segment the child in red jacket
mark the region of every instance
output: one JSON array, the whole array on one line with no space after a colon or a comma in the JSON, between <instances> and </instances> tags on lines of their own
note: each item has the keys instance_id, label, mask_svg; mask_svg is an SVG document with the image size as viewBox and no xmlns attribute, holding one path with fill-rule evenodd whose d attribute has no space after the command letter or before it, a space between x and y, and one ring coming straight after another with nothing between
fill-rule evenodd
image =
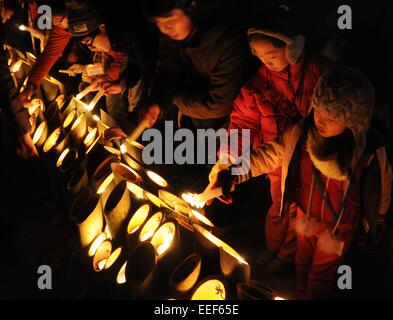
<instances>
[{"instance_id":1,"label":"child in red jacket","mask_svg":"<svg viewBox=\"0 0 393 320\"><path fill-rule=\"evenodd\" d=\"M313 299L327 297L334 286L339 267L343 262L344 257L354 238L355 233L361 224L374 243L378 243L383 234L385 217L391 201L392 168L387 158L383 138L375 128L370 127L374 105L374 87L359 71L346 67L337 66L332 68L323 74L316 87L312 99L313 110L308 117L285 132L283 136L252 151L250 159L250 169L248 173L239 168L238 176L228 177L229 170L222 171L218 176L223 189L228 190L224 182L239 183L256 176L282 168L281 188L282 192L281 212L287 211L292 203L296 204L296 224L297 240L296 269L299 298Z\"/></svg>"},{"instance_id":2,"label":"child in red jacket","mask_svg":"<svg viewBox=\"0 0 393 320\"><path fill-rule=\"evenodd\" d=\"M260 59L263 64L256 75L242 88L240 93L234 102L233 110L230 116L229 132L231 136L235 130L250 129L250 145L255 148L280 136L289 125L306 116L309 110L311 94L320 76L331 63L322 57L309 54L305 49L305 37L301 34L296 19L292 19L293 11L286 7L280 7L276 11L268 12L272 20L262 27L248 29L248 37L252 53ZM265 228L266 250L261 257L260 262L267 265L267 270L271 272L279 272L284 270L293 263L296 247L296 243L294 227L294 210L288 215L280 217L281 189L280 185L281 177L281 167L269 174L272 204L267 214ZM223 144L220 148L219 160L208 179L212 181L217 171L228 166L238 156L232 154L229 145ZM238 150L242 150L242 136L238 140Z\"/></svg>"}]
</instances>

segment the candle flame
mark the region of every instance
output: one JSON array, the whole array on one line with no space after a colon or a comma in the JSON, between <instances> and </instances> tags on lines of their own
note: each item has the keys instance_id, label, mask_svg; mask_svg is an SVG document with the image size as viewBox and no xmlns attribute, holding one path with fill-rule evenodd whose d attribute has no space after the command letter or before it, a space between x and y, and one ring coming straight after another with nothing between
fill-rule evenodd
<instances>
[{"instance_id":1,"label":"candle flame","mask_svg":"<svg viewBox=\"0 0 393 320\"><path fill-rule=\"evenodd\" d=\"M199 209L203 208L205 206L205 202L201 201L198 194L187 193L183 193L182 195L183 201L184 199L187 203L196 208Z\"/></svg>"},{"instance_id":2,"label":"candle flame","mask_svg":"<svg viewBox=\"0 0 393 320\"><path fill-rule=\"evenodd\" d=\"M22 25L19 26L19 30L24 31L26 30L26 26L22 24Z\"/></svg>"},{"instance_id":3,"label":"candle flame","mask_svg":"<svg viewBox=\"0 0 393 320\"><path fill-rule=\"evenodd\" d=\"M120 149L121 154L123 154L123 155L127 153L127 148L125 144L123 144L125 143L121 144Z\"/></svg>"},{"instance_id":4,"label":"candle flame","mask_svg":"<svg viewBox=\"0 0 393 320\"><path fill-rule=\"evenodd\" d=\"M279 296L275 297L274 296L274 300L287 300L281 297L277 297Z\"/></svg>"}]
</instances>

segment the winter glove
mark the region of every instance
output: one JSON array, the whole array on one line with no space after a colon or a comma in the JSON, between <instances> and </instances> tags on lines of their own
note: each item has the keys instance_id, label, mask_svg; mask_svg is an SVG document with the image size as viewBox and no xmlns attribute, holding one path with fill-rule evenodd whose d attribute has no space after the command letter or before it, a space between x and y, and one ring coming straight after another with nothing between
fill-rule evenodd
<instances>
[{"instance_id":1,"label":"winter glove","mask_svg":"<svg viewBox=\"0 0 393 320\"><path fill-rule=\"evenodd\" d=\"M209 174L209 181L211 182L215 180L219 172L220 172L227 169L232 165L233 161L232 157L230 156L221 156L220 158L215 165L214 165Z\"/></svg>"}]
</instances>

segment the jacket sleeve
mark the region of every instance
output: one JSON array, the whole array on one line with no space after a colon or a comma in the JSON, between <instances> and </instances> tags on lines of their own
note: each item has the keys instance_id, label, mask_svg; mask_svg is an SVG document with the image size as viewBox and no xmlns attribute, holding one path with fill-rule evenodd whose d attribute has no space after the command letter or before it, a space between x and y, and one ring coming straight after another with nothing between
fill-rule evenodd
<instances>
[{"instance_id":1,"label":"jacket sleeve","mask_svg":"<svg viewBox=\"0 0 393 320\"><path fill-rule=\"evenodd\" d=\"M256 177L268 173L272 172L283 166L283 162L285 158L289 159L292 155L298 139L296 137L300 137L300 128L299 124L295 124L293 127L285 131L282 136L279 137L274 140L270 141L259 147L251 151L249 158L243 156L241 163L242 163L241 167L237 167L239 171L236 183L240 183L244 182L252 177Z\"/></svg>"},{"instance_id":2,"label":"jacket sleeve","mask_svg":"<svg viewBox=\"0 0 393 320\"><path fill-rule=\"evenodd\" d=\"M233 102L243 82L245 66L244 65L246 61L245 57L246 51L243 45L243 41L239 39L235 39L235 41L231 42L231 46L222 49L222 54L217 64L210 75L210 87L208 91L200 93L195 96L184 96L176 97L173 102L178 107L182 114L197 119L211 119L224 117L230 114L233 106Z\"/></svg>"},{"instance_id":3,"label":"jacket sleeve","mask_svg":"<svg viewBox=\"0 0 393 320\"><path fill-rule=\"evenodd\" d=\"M260 121L261 115L259 109L256 104L254 97L250 92L250 84L246 84L241 90L233 104L233 109L230 118L230 123L228 129L230 138L220 146L220 156L229 155L236 158L236 157L240 156L243 149L243 141L251 148L255 138L260 130ZM236 149L230 147L230 141L237 141L237 154L233 154L230 152ZM242 129L248 129L250 132L249 140L245 139L242 134Z\"/></svg>"},{"instance_id":4,"label":"jacket sleeve","mask_svg":"<svg viewBox=\"0 0 393 320\"><path fill-rule=\"evenodd\" d=\"M0 46L0 106L7 120L16 129L19 134L23 134L29 131L30 127L29 116L27 111L17 97L17 91L14 84L7 61L7 56L2 44Z\"/></svg>"},{"instance_id":5,"label":"jacket sleeve","mask_svg":"<svg viewBox=\"0 0 393 320\"><path fill-rule=\"evenodd\" d=\"M54 26L50 32L49 38L44 50L40 55L37 60L30 73L28 83L32 84L36 87L40 86L43 80L49 73L53 66L57 61L63 52L72 37L70 33L66 30L56 26Z\"/></svg>"}]
</instances>

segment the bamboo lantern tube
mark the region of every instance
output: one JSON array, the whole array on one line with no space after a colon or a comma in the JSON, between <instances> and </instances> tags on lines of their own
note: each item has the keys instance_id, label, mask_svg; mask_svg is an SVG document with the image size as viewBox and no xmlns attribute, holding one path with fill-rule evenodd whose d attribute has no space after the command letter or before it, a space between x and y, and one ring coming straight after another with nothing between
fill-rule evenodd
<instances>
[{"instance_id":1,"label":"bamboo lantern tube","mask_svg":"<svg viewBox=\"0 0 393 320\"><path fill-rule=\"evenodd\" d=\"M167 221L160 226L157 230L153 237L152 236L151 242L155 249L156 249L157 259L159 261L164 258L167 253L174 247L176 240L176 224L172 221Z\"/></svg>"},{"instance_id":2,"label":"bamboo lantern tube","mask_svg":"<svg viewBox=\"0 0 393 320\"><path fill-rule=\"evenodd\" d=\"M142 163L138 161L133 157L131 155L125 154L121 154L122 158L127 165L138 172L144 171L144 167Z\"/></svg>"},{"instance_id":3,"label":"bamboo lantern tube","mask_svg":"<svg viewBox=\"0 0 393 320\"><path fill-rule=\"evenodd\" d=\"M88 154L91 147L96 140L98 132L97 128L92 128L88 133L85 138L83 142L84 146L85 151L86 149L86 154Z\"/></svg>"},{"instance_id":4,"label":"bamboo lantern tube","mask_svg":"<svg viewBox=\"0 0 393 320\"><path fill-rule=\"evenodd\" d=\"M46 140L43 149L44 153L48 153L57 143L60 137L61 133L61 127L60 127L51 132L51 133Z\"/></svg>"},{"instance_id":5,"label":"bamboo lantern tube","mask_svg":"<svg viewBox=\"0 0 393 320\"><path fill-rule=\"evenodd\" d=\"M250 280L251 269L249 264L234 251L230 250L225 247L220 247L220 261L221 271L224 276L228 279L230 283L235 285L239 283L248 283Z\"/></svg>"},{"instance_id":6,"label":"bamboo lantern tube","mask_svg":"<svg viewBox=\"0 0 393 320\"><path fill-rule=\"evenodd\" d=\"M47 140L48 132L48 126L46 121L42 121L37 128L34 133L33 138L33 142L36 146L36 147L40 148L44 145L46 138Z\"/></svg>"},{"instance_id":7,"label":"bamboo lantern tube","mask_svg":"<svg viewBox=\"0 0 393 320\"><path fill-rule=\"evenodd\" d=\"M175 268L181 261L184 257L182 254L179 230L176 220L170 219L164 222L156 231L150 242L152 243L156 250L157 260L157 275L161 282L161 287L165 290L169 289L169 280L172 273Z\"/></svg>"},{"instance_id":8,"label":"bamboo lantern tube","mask_svg":"<svg viewBox=\"0 0 393 320\"><path fill-rule=\"evenodd\" d=\"M59 168L62 173L66 173L70 171L70 170L77 160L78 158L78 152L74 149L66 148L60 155L56 163L56 167Z\"/></svg>"},{"instance_id":9,"label":"bamboo lantern tube","mask_svg":"<svg viewBox=\"0 0 393 320\"><path fill-rule=\"evenodd\" d=\"M280 300L277 294L272 288L254 280L252 280L248 283L239 283L237 286L237 295L239 300Z\"/></svg>"},{"instance_id":10,"label":"bamboo lantern tube","mask_svg":"<svg viewBox=\"0 0 393 320\"><path fill-rule=\"evenodd\" d=\"M192 209L189 206L186 201L172 194L165 190L159 190L158 192L159 198L163 201L174 211L178 213L187 217L189 217Z\"/></svg>"},{"instance_id":11,"label":"bamboo lantern tube","mask_svg":"<svg viewBox=\"0 0 393 320\"><path fill-rule=\"evenodd\" d=\"M73 138L76 144L84 140L84 139L87 134L87 124L86 115L85 113L81 113L78 117L73 124L71 128L71 135Z\"/></svg>"},{"instance_id":12,"label":"bamboo lantern tube","mask_svg":"<svg viewBox=\"0 0 393 320\"><path fill-rule=\"evenodd\" d=\"M97 251L102 244L103 243L107 240L108 240L108 237L105 231L101 233L94 239L94 240L90 246L88 252L88 256L90 257L94 257Z\"/></svg>"},{"instance_id":13,"label":"bamboo lantern tube","mask_svg":"<svg viewBox=\"0 0 393 320\"><path fill-rule=\"evenodd\" d=\"M127 182L127 186L133 198L133 199L142 201L143 200L145 199L145 190L142 189L142 188L135 184L131 182Z\"/></svg>"},{"instance_id":14,"label":"bamboo lantern tube","mask_svg":"<svg viewBox=\"0 0 393 320\"><path fill-rule=\"evenodd\" d=\"M200 225L206 229L212 229L215 227L213 223L201 212L194 209L192 211L191 209L191 214L190 219L191 217L191 222L195 224Z\"/></svg>"},{"instance_id":15,"label":"bamboo lantern tube","mask_svg":"<svg viewBox=\"0 0 393 320\"><path fill-rule=\"evenodd\" d=\"M102 231L103 227L103 216L102 207L99 196L95 194L96 195L91 196L88 201L84 203L79 212L78 216L76 220L79 232L80 240L82 249L85 250L96 238Z\"/></svg>"},{"instance_id":16,"label":"bamboo lantern tube","mask_svg":"<svg viewBox=\"0 0 393 320\"><path fill-rule=\"evenodd\" d=\"M201 264L202 266L201 257L199 254L194 253L189 256L180 263L174 271L170 279L170 286L179 294L184 294L191 290L198 280L201 270Z\"/></svg>"},{"instance_id":17,"label":"bamboo lantern tube","mask_svg":"<svg viewBox=\"0 0 393 320\"><path fill-rule=\"evenodd\" d=\"M68 114L63 122L63 125L62 125L65 132L67 132L67 133L71 131L72 124L74 123L77 117L77 110L75 109Z\"/></svg>"},{"instance_id":18,"label":"bamboo lantern tube","mask_svg":"<svg viewBox=\"0 0 393 320\"><path fill-rule=\"evenodd\" d=\"M123 180L127 181L125 182L130 182L135 184L139 184L142 180L141 176L134 170L124 164L120 163L112 163L111 165L111 169L114 175L114 180L118 183Z\"/></svg>"},{"instance_id":19,"label":"bamboo lantern tube","mask_svg":"<svg viewBox=\"0 0 393 320\"><path fill-rule=\"evenodd\" d=\"M164 189L168 187L168 182L162 177L158 174L153 171L149 170L146 170L145 173L147 177L148 178L144 180L148 191L156 193L160 189Z\"/></svg>"},{"instance_id":20,"label":"bamboo lantern tube","mask_svg":"<svg viewBox=\"0 0 393 320\"><path fill-rule=\"evenodd\" d=\"M112 173L111 168L111 163L115 162L119 162L117 158L113 156L109 156L104 159L98 166L95 170L92 175L92 183L94 187L95 191L98 191L101 186L103 182L108 176L108 175Z\"/></svg>"},{"instance_id":21,"label":"bamboo lantern tube","mask_svg":"<svg viewBox=\"0 0 393 320\"><path fill-rule=\"evenodd\" d=\"M150 240L163 221L164 220L164 216L162 212L158 212L149 218L149 219L145 224L142 229L139 236L139 240L140 242L144 242Z\"/></svg>"},{"instance_id":22,"label":"bamboo lantern tube","mask_svg":"<svg viewBox=\"0 0 393 320\"><path fill-rule=\"evenodd\" d=\"M219 248L223 248L240 262L244 264L244 265L248 265L246 261L231 247L223 241L215 236L210 232L204 228L198 225L194 224L194 234L195 238L196 250L206 257L205 261L209 261L209 264L204 265L204 270L208 273L217 273L221 272L220 255Z\"/></svg>"},{"instance_id":23,"label":"bamboo lantern tube","mask_svg":"<svg viewBox=\"0 0 393 320\"><path fill-rule=\"evenodd\" d=\"M87 172L85 168L81 168L79 169L73 173L67 185L67 189L71 194L73 196L77 195L88 183L88 177Z\"/></svg>"},{"instance_id":24,"label":"bamboo lantern tube","mask_svg":"<svg viewBox=\"0 0 393 320\"><path fill-rule=\"evenodd\" d=\"M127 261L128 255L127 251L124 247L120 246L115 249L116 250L112 249L112 253L106 262L103 271L106 282L107 289L108 289L111 296L115 298L119 293L121 288L124 283L122 283L122 279L124 276L125 268L124 266Z\"/></svg>"},{"instance_id":25,"label":"bamboo lantern tube","mask_svg":"<svg viewBox=\"0 0 393 320\"><path fill-rule=\"evenodd\" d=\"M89 186L86 186L78 193L73 201L70 211L70 218L72 221L76 221L78 214L80 209L83 205L90 197L93 193L93 192Z\"/></svg>"},{"instance_id":26,"label":"bamboo lantern tube","mask_svg":"<svg viewBox=\"0 0 393 320\"><path fill-rule=\"evenodd\" d=\"M209 276L198 283L193 290L190 296L190 300L228 300L228 290L227 285L224 279L219 276Z\"/></svg>"},{"instance_id":27,"label":"bamboo lantern tube","mask_svg":"<svg viewBox=\"0 0 393 320\"><path fill-rule=\"evenodd\" d=\"M111 255L112 251L112 246L110 241L106 240L104 240L97 249L95 253L94 254L93 264L93 268L95 272L99 272L103 270L107 261Z\"/></svg>"},{"instance_id":28,"label":"bamboo lantern tube","mask_svg":"<svg viewBox=\"0 0 393 320\"><path fill-rule=\"evenodd\" d=\"M107 157L98 167L95 171L92 176L92 183L97 193L101 195L101 199L103 207L105 207L106 202L111 192L116 185L112 171L110 166L112 162L118 161L117 157Z\"/></svg>"},{"instance_id":29,"label":"bamboo lantern tube","mask_svg":"<svg viewBox=\"0 0 393 320\"><path fill-rule=\"evenodd\" d=\"M133 297L140 298L147 298L154 284L156 264L157 262L155 249L152 244L148 242L144 242L139 245L131 254L128 259L127 265L125 271L126 281L129 287L131 287L133 292Z\"/></svg>"},{"instance_id":30,"label":"bamboo lantern tube","mask_svg":"<svg viewBox=\"0 0 393 320\"><path fill-rule=\"evenodd\" d=\"M145 191L144 194L145 199L149 201L153 204L158 208L170 209L170 207L163 201L159 198L153 194L149 192Z\"/></svg>"},{"instance_id":31,"label":"bamboo lantern tube","mask_svg":"<svg viewBox=\"0 0 393 320\"><path fill-rule=\"evenodd\" d=\"M151 209L150 205L146 204L140 207L132 216L128 224L127 229L127 238L128 248L132 250L134 248L135 248L138 243L138 237L142 227L148 219L149 214Z\"/></svg>"},{"instance_id":32,"label":"bamboo lantern tube","mask_svg":"<svg viewBox=\"0 0 393 320\"><path fill-rule=\"evenodd\" d=\"M113 190L110 195L105 205L105 217L110 233L112 237L115 242L125 240L126 234L126 229L127 217L130 211L131 207L131 201L127 185L125 181L121 181Z\"/></svg>"}]
</instances>

